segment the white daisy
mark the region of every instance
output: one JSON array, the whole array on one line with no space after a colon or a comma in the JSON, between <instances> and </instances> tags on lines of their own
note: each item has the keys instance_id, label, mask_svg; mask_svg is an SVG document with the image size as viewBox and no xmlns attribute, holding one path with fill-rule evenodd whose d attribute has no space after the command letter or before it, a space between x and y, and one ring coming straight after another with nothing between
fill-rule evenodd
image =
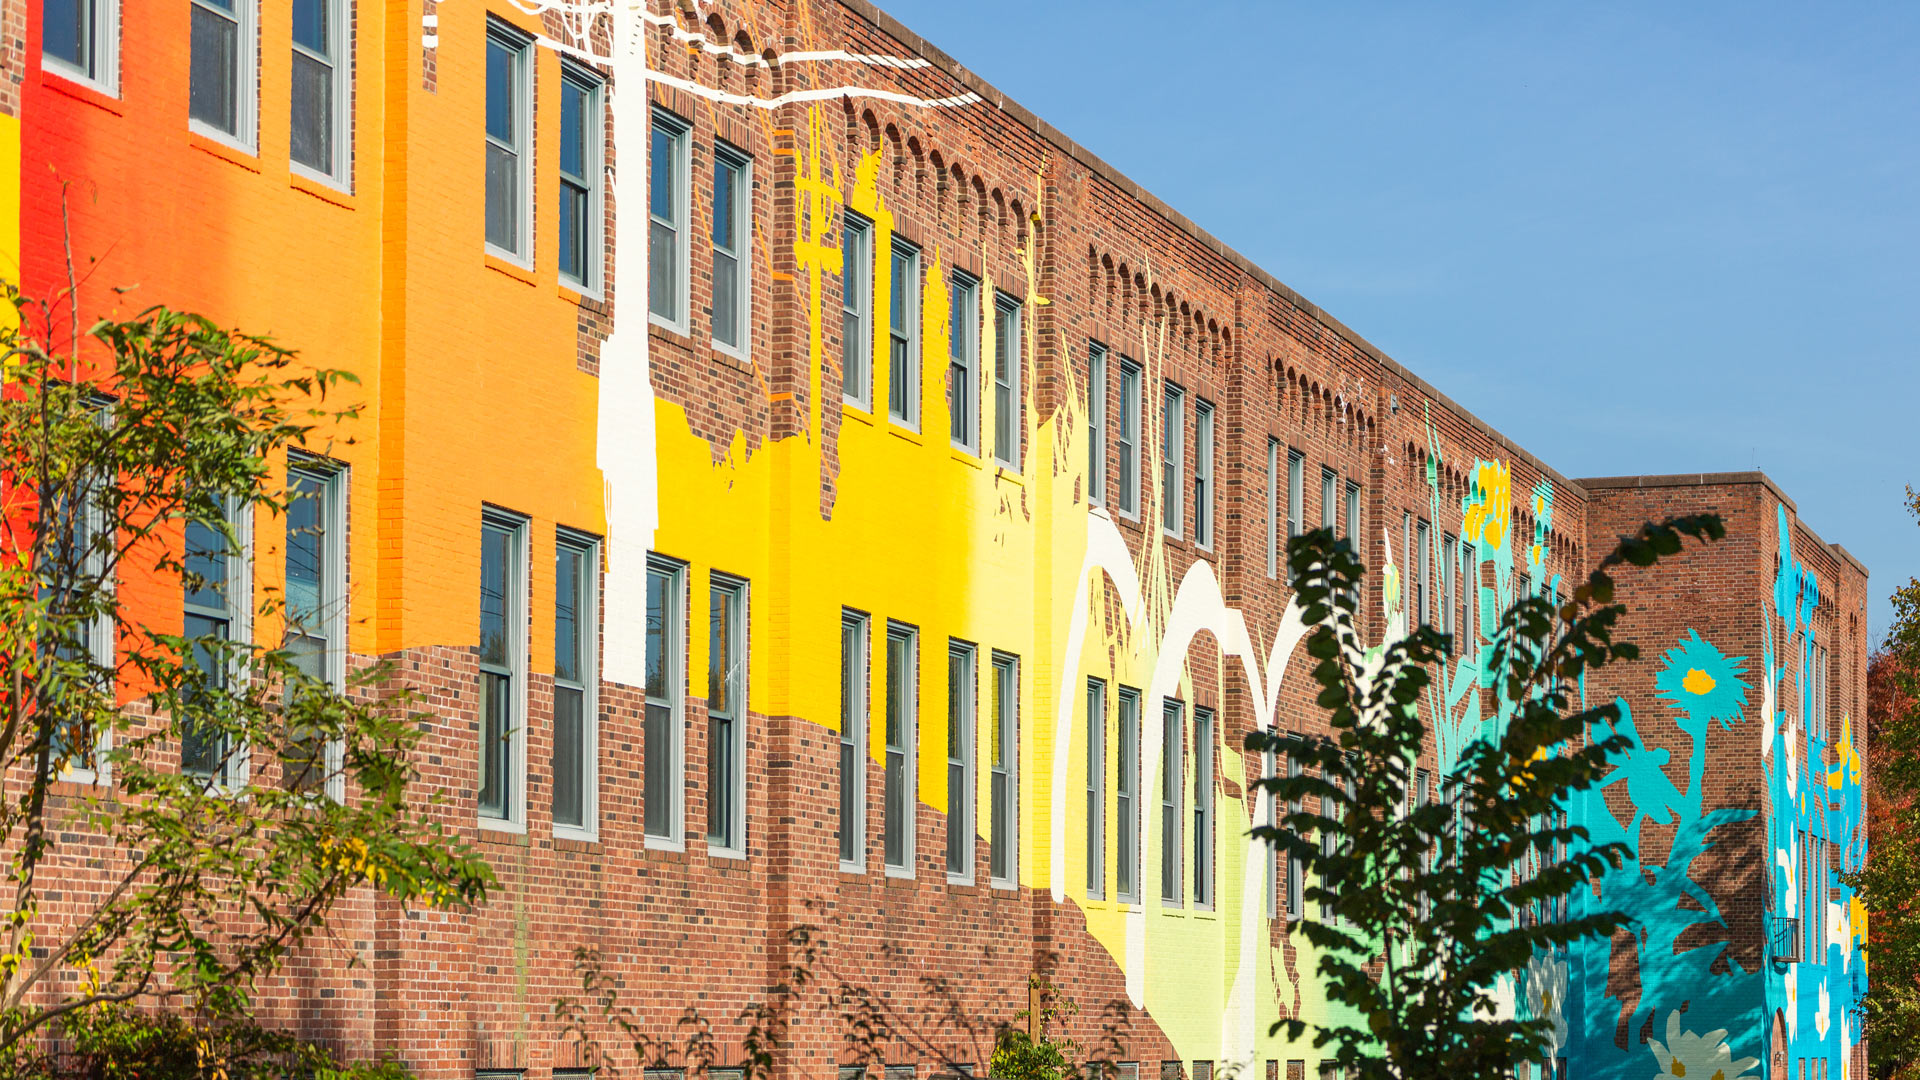
<instances>
[{"instance_id":1,"label":"white daisy","mask_svg":"<svg viewBox=\"0 0 1920 1080\"><path fill-rule=\"evenodd\" d=\"M1827 979L1823 977L1819 985L1816 1010L1814 1018L1815 1029L1818 1037L1822 1042L1826 1039L1830 1026L1830 1013L1831 1004Z\"/></svg>"},{"instance_id":2,"label":"white daisy","mask_svg":"<svg viewBox=\"0 0 1920 1080\"><path fill-rule=\"evenodd\" d=\"M1569 983L1569 965L1563 960L1554 960L1548 954L1536 953L1529 963L1526 975L1525 1002L1529 1018L1551 1020L1549 1057L1557 1057L1559 1051L1566 1043L1568 1033L1565 1006Z\"/></svg>"},{"instance_id":3,"label":"white daisy","mask_svg":"<svg viewBox=\"0 0 1920 1080\"><path fill-rule=\"evenodd\" d=\"M1672 1011L1666 1025L1667 1040L1664 1045L1657 1040L1649 1040L1649 1045L1661 1068L1655 1080L1739 1080L1759 1062L1753 1057L1733 1059L1731 1050L1725 1039L1726 1029L1714 1030L1703 1035L1682 1030L1679 1011Z\"/></svg>"}]
</instances>

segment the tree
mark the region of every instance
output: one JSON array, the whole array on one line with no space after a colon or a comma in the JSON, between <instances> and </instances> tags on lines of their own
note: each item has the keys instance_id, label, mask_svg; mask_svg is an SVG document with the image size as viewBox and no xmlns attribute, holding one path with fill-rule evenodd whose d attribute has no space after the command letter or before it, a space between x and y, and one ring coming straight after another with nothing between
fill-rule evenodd
<instances>
[{"instance_id":1,"label":"tree","mask_svg":"<svg viewBox=\"0 0 1920 1080\"><path fill-rule=\"evenodd\" d=\"M1880 1080L1910 1080L1920 1076L1920 906L1915 899L1920 893L1920 577L1893 592L1894 621L1883 647L1871 658L1868 674L1867 760L1868 842L1871 856L1861 870L1842 877L1869 911L1870 988L1863 1005L1871 1073ZM1920 494L1907 490L1909 509L1920 518Z\"/></svg>"},{"instance_id":2,"label":"tree","mask_svg":"<svg viewBox=\"0 0 1920 1080\"><path fill-rule=\"evenodd\" d=\"M1563 899L1615 863L1624 846L1589 844L1585 828L1566 825L1567 795L1594 786L1628 743L1623 737L1590 738L1619 721L1618 705L1580 706L1578 692L1585 672L1639 655L1635 645L1613 639L1624 605L1614 603L1611 569L1626 564L1644 567L1681 550L1683 538L1719 539L1725 531L1717 515L1674 518L1623 539L1563 605L1537 596L1515 603L1492 636L1492 690L1509 705L1439 778L1437 795L1409 808L1429 728L1416 709L1429 682L1428 667L1448 659L1450 637L1424 626L1369 652L1352 622L1364 571L1348 544L1322 529L1293 541L1289 557L1311 633L1306 644L1331 734L1297 740L1266 730L1248 735L1248 750L1287 756L1291 775L1264 778L1259 785L1290 807L1278 823L1253 830L1303 865L1310 882L1303 897L1333 917L1300 922L1297 931L1321 951L1318 966L1329 1000L1347 1007L1350 1015L1312 1027L1316 1047L1330 1046L1349 1078L1511 1078L1518 1063L1545 1059L1551 1020L1514 1017L1495 990L1540 955L1586 937L1608 935L1629 921L1620 911L1570 911ZM1312 1025L1289 1019L1274 1028L1300 1040Z\"/></svg>"},{"instance_id":3,"label":"tree","mask_svg":"<svg viewBox=\"0 0 1920 1080\"><path fill-rule=\"evenodd\" d=\"M246 1021L255 984L326 927L334 904L362 886L404 904L465 904L483 900L492 877L470 847L409 805L410 749L421 735L408 699L376 668L335 687L301 650L247 639L247 621L270 634L301 629L302 609L276 589L257 605L244 566L243 522L283 519L303 496L275 478L288 453L358 414L329 400L354 381L346 372L302 368L286 349L156 306L135 318L55 331L47 309L7 290L18 323L0 339L0 766L7 780L0 821L11 891L0 949L0 1059L23 1060L55 1028L72 1037L112 1020L115 1003L171 1006L206 1031ZM181 598L234 611L236 619L175 625ZM49 880L63 892L59 911L41 905Z\"/></svg>"}]
</instances>

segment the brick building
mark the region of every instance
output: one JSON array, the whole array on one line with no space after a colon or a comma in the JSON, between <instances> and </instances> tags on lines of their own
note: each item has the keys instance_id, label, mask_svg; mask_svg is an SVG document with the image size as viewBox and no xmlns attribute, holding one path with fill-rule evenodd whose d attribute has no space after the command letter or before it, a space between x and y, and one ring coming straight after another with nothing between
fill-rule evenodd
<instances>
[{"instance_id":1,"label":"brick building","mask_svg":"<svg viewBox=\"0 0 1920 1080\"><path fill-rule=\"evenodd\" d=\"M1266 1034L1276 1018L1327 1016L1288 869L1244 834L1266 812L1247 787L1266 764L1240 751L1247 730L1317 728L1282 560L1287 535L1325 524L1356 540L1378 574L1363 607L1370 641L1424 619L1479 644L1515 596L1560 589L1641 520L1709 508L1728 515L1730 538L1625 586L1646 661L1591 688L1628 704L1641 746L1575 815L1599 834L1636 840L1640 858L1601 887L1631 897L1646 932L1540 961L1511 987L1517 1006L1560 1018L1556 1067L1576 1075L1676 1075L1703 1060L1804 1080L1861 1075L1862 916L1832 875L1864 857L1854 716L1864 712L1864 567L1802 524L1791 500L1761 474L1570 480L864 0L525 5L510 1L7 0L0 131L20 233L0 237L28 295L52 295L78 264L87 316L162 303L260 333L361 377L363 417L284 466L319 508L305 541L329 673L388 656L435 707L420 784L449 825L483 846L501 886L482 910L406 912L367 899L340 913L336 935L271 987L269 1017L362 1052L394 1052L425 1077L564 1076L588 1063L551 1008L579 986L574 949L597 948L650 1038L679 1042L689 1007L710 1020L717 1067L740 1063L741 1013L809 956L818 989L794 997L786 1076L833 1076L856 1058L841 982L863 989L895 1036L876 1048L888 1076L986 1060L991 1028L1028 1006L1028 976L1042 971L1080 1006L1068 1030L1132 1076L1168 1066L1305 1080L1318 1052ZM1436 680L1433 761L1442 770L1481 721L1478 647ZM253 590L284 588L291 543L281 522L254 522ZM173 597L141 594L153 626L180 625ZM647 208L623 238L620 208Z\"/></svg>"}]
</instances>

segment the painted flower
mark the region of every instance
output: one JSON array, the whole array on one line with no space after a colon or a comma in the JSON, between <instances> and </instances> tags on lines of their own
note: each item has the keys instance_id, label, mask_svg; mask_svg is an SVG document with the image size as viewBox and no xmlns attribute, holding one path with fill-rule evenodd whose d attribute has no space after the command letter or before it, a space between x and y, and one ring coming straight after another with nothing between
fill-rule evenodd
<instances>
[{"instance_id":1,"label":"painted flower","mask_svg":"<svg viewBox=\"0 0 1920 1080\"><path fill-rule=\"evenodd\" d=\"M1820 1040L1825 1041L1831 1025L1830 1013L1831 1003L1827 978L1823 977L1820 981L1814 1018L1815 1031Z\"/></svg>"},{"instance_id":2,"label":"painted flower","mask_svg":"<svg viewBox=\"0 0 1920 1080\"><path fill-rule=\"evenodd\" d=\"M1528 964L1525 987L1525 1004L1529 1019L1548 1019L1551 1024L1549 1035L1551 1040L1549 1056L1557 1058L1559 1050L1566 1044L1568 1032L1565 1005L1569 984L1569 969L1566 961L1553 959L1547 954L1537 952Z\"/></svg>"},{"instance_id":3,"label":"painted flower","mask_svg":"<svg viewBox=\"0 0 1920 1080\"><path fill-rule=\"evenodd\" d=\"M1789 1040L1797 1038L1798 1008L1798 984L1797 969L1790 969L1784 980L1784 993L1786 1006L1784 1011L1787 1023Z\"/></svg>"},{"instance_id":4,"label":"painted flower","mask_svg":"<svg viewBox=\"0 0 1920 1080\"><path fill-rule=\"evenodd\" d=\"M1509 519L1511 480L1511 466L1504 462L1480 461L1474 469L1474 486L1465 515L1463 528L1468 538L1491 549L1501 548L1506 542Z\"/></svg>"},{"instance_id":5,"label":"painted flower","mask_svg":"<svg viewBox=\"0 0 1920 1080\"><path fill-rule=\"evenodd\" d=\"M1827 773L1827 785L1834 790L1842 790L1850 783L1857 786L1860 782L1863 764L1851 734L1850 715L1843 713L1840 740L1837 747L1838 761L1837 767Z\"/></svg>"},{"instance_id":6,"label":"painted flower","mask_svg":"<svg viewBox=\"0 0 1920 1080\"><path fill-rule=\"evenodd\" d=\"M1725 1038L1728 1031L1721 1029L1702 1034L1682 1030L1679 1011L1672 1011L1666 1024L1666 1041L1649 1040L1649 1045L1661 1068L1654 1080L1739 1080L1758 1063L1758 1059L1750 1057L1735 1059Z\"/></svg>"},{"instance_id":7,"label":"painted flower","mask_svg":"<svg viewBox=\"0 0 1920 1080\"><path fill-rule=\"evenodd\" d=\"M1689 630L1676 647L1664 653L1664 666L1655 677L1656 696L1664 698L1691 721L1689 729L1703 734L1710 723L1717 721L1727 730L1743 718L1749 687L1743 678L1745 657L1730 657L1698 635L1697 631Z\"/></svg>"}]
</instances>

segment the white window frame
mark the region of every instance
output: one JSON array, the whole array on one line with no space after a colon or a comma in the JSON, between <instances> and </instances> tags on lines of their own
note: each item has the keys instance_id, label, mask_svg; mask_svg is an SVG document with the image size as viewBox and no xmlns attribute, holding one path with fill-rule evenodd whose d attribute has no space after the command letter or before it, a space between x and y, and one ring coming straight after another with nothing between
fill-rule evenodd
<instances>
[{"instance_id":1,"label":"white window frame","mask_svg":"<svg viewBox=\"0 0 1920 1080\"><path fill-rule=\"evenodd\" d=\"M1115 813L1118 827L1116 833L1116 900L1133 907L1142 904L1142 841L1140 791L1142 779L1141 708L1143 697L1138 689L1122 685L1116 689L1116 731L1121 736L1116 766ZM1123 838L1127 850L1121 851ZM1128 880L1120 879L1123 871Z\"/></svg>"},{"instance_id":2,"label":"white window frame","mask_svg":"<svg viewBox=\"0 0 1920 1080\"><path fill-rule=\"evenodd\" d=\"M561 284L596 299L604 295L605 170L604 161L606 84L601 74L563 57L561 66L562 92L559 105L565 106L564 84L571 82L585 92L583 135L583 174L576 179L586 188L586 225L580 261L584 273L579 276L570 275L558 262L564 239L558 235L561 215L555 213L555 240L557 273ZM556 194L563 194L571 180L559 167L556 160Z\"/></svg>"},{"instance_id":3,"label":"white window frame","mask_svg":"<svg viewBox=\"0 0 1920 1080\"><path fill-rule=\"evenodd\" d=\"M1195 449L1194 488L1195 510L1194 537L1196 545L1204 550L1213 546L1214 506L1215 490L1213 473L1214 441L1214 405L1203 399L1195 399Z\"/></svg>"},{"instance_id":4,"label":"white window frame","mask_svg":"<svg viewBox=\"0 0 1920 1080\"><path fill-rule=\"evenodd\" d=\"M707 796L709 800L708 826L705 832L709 855L745 859L748 850L747 777L747 729L750 722L750 584L746 579L716 571L710 575L709 618L716 603L731 604L729 655L734 658L733 670L721 676L729 682L728 695L733 704L733 714L730 718L731 766L723 780L726 794L734 810L729 833L716 838L713 832L711 799L719 786L713 776L714 749L710 711L707 756ZM709 686L713 677L713 658L710 646L708 660Z\"/></svg>"},{"instance_id":5,"label":"white window frame","mask_svg":"<svg viewBox=\"0 0 1920 1080\"><path fill-rule=\"evenodd\" d=\"M1264 859L1264 917L1271 921L1279 916L1279 860L1285 857L1284 849L1269 844L1270 849ZM1272 792L1262 789L1258 793L1255 811L1259 822L1271 829L1278 829L1277 799ZM1262 777L1275 777L1277 762L1275 752L1262 751L1260 768Z\"/></svg>"},{"instance_id":6,"label":"white window frame","mask_svg":"<svg viewBox=\"0 0 1920 1080\"><path fill-rule=\"evenodd\" d=\"M1215 710L1197 705L1193 711L1193 805L1191 817L1193 822L1193 907L1211 911L1215 905L1215 797L1212 779L1214 760L1214 740L1217 735Z\"/></svg>"},{"instance_id":7,"label":"white window frame","mask_svg":"<svg viewBox=\"0 0 1920 1080\"><path fill-rule=\"evenodd\" d=\"M869 414L874 411L874 359L872 352L874 337L874 271L876 264L874 239L877 231L869 219L849 209L843 211L842 232L842 387L844 403ZM847 365L849 358L857 366L862 376L858 393L848 392ZM848 287L847 270L857 266L865 273L853 288ZM854 316L857 332L848 335L846 328L848 314ZM859 251L848 250L854 237L859 238Z\"/></svg>"},{"instance_id":8,"label":"white window frame","mask_svg":"<svg viewBox=\"0 0 1920 1080\"><path fill-rule=\"evenodd\" d=\"M1086 758L1086 894L1089 899L1102 900L1106 898L1107 786L1107 683L1098 677L1089 677L1086 684L1085 708Z\"/></svg>"},{"instance_id":9,"label":"white window frame","mask_svg":"<svg viewBox=\"0 0 1920 1080\"><path fill-rule=\"evenodd\" d=\"M251 505L228 499L227 515L237 539L236 550L226 552L226 580L223 584L224 603L220 610L202 606L197 612L192 604L183 602L183 613L225 619L227 626L227 641L242 643L252 641L253 538ZM226 757L220 768L209 775L213 789L229 791L244 788L250 779L250 749L244 745L220 752ZM226 674L230 685L246 678L245 664L235 661ZM182 770L186 772L184 760L184 733L182 729Z\"/></svg>"},{"instance_id":10,"label":"white window frame","mask_svg":"<svg viewBox=\"0 0 1920 1080\"><path fill-rule=\"evenodd\" d=\"M720 280L719 254L725 253L734 259L733 275L736 292L736 345L722 340L716 315L711 338L713 347L722 353L744 360L751 356L752 296L751 272L752 264L752 225L753 158L746 151L716 139L714 153L717 197L717 173L724 166L734 170L732 219L736 230L735 249L729 252L712 241L711 213L708 234L710 247L715 257L714 280Z\"/></svg>"},{"instance_id":11,"label":"white window frame","mask_svg":"<svg viewBox=\"0 0 1920 1080\"><path fill-rule=\"evenodd\" d=\"M972 884L975 879L974 814L976 765L978 745L975 735L978 710L978 648L972 643L951 638L948 651L948 667L947 840L946 865L948 882L958 884ZM963 667L963 679L957 684L954 677L956 661ZM955 868L956 836L960 844L960 869Z\"/></svg>"},{"instance_id":12,"label":"white window frame","mask_svg":"<svg viewBox=\"0 0 1920 1080\"><path fill-rule=\"evenodd\" d=\"M1287 453L1288 475L1287 504L1287 540L1289 544L1304 532L1304 454L1289 447ZM1295 579L1288 553L1283 549L1282 562L1286 569L1287 579L1290 585Z\"/></svg>"},{"instance_id":13,"label":"white window frame","mask_svg":"<svg viewBox=\"0 0 1920 1080\"><path fill-rule=\"evenodd\" d=\"M575 825L553 821L554 836L590 842L598 841L598 677L601 541L592 535L562 527L556 534L556 548L577 554L581 560L582 572L576 604L577 633L579 650L577 684L581 694L581 774L579 779L581 794L581 824ZM556 686L561 682L556 669Z\"/></svg>"},{"instance_id":14,"label":"white window frame","mask_svg":"<svg viewBox=\"0 0 1920 1080\"><path fill-rule=\"evenodd\" d=\"M531 268L533 259L533 229L534 207L533 176L533 43L524 33L490 16L487 25L487 48L497 41L514 49L513 79L515 138L511 145L501 142L483 128L483 143L501 146L515 154L516 190L513 248L501 247L485 236L484 211L482 217L483 242L487 253L518 266ZM483 166L483 201L485 175Z\"/></svg>"},{"instance_id":15,"label":"white window frame","mask_svg":"<svg viewBox=\"0 0 1920 1080\"><path fill-rule=\"evenodd\" d=\"M899 698L901 742L897 749L903 758L901 804L904 820L896 822L885 806L886 777L883 763L883 815L882 856L886 874L891 877L912 878L915 873L917 846L917 759L919 631L917 627L889 620L887 627L888 709L893 708L892 685L893 643L900 640L906 643L906 668L903 697ZM885 844L887 830L901 826L901 860L897 863L891 860ZM897 750L894 744L887 743L883 748L889 756Z\"/></svg>"},{"instance_id":16,"label":"white window frame","mask_svg":"<svg viewBox=\"0 0 1920 1080\"><path fill-rule=\"evenodd\" d=\"M79 84L111 97L119 97L119 48L120 0L75 0L76 4L91 13L93 34L87 48L91 61L91 71L81 68L60 57L45 52L45 26L43 20L41 52L43 70L71 82Z\"/></svg>"},{"instance_id":17,"label":"white window frame","mask_svg":"<svg viewBox=\"0 0 1920 1080\"><path fill-rule=\"evenodd\" d=\"M687 567L684 562L655 553L648 553L647 575L664 577L668 595L663 598L662 661L666 681L664 705L669 708L667 739L668 774L665 832L656 832L646 813L646 805L656 794L647 790L646 762L656 748L647 745L646 716L642 715L642 823L645 847L656 850L683 851L685 842L687 649L688 606ZM643 710L657 702L649 695Z\"/></svg>"},{"instance_id":18,"label":"white window frame","mask_svg":"<svg viewBox=\"0 0 1920 1080\"><path fill-rule=\"evenodd\" d=\"M1161 903L1163 907L1182 908L1186 907L1186 884L1184 870L1184 843L1186 828L1183 800L1186 784L1184 750L1186 715L1185 703L1179 698L1165 697L1162 701L1162 744L1159 764L1160 782L1159 800L1160 818Z\"/></svg>"},{"instance_id":19,"label":"white window frame","mask_svg":"<svg viewBox=\"0 0 1920 1080\"><path fill-rule=\"evenodd\" d=\"M888 417L894 424L919 432L921 426L919 292L921 269L921 248L895 233L891 238L888 328L889 360ZM896 341L904 345L905 357L904 368L906 389L901 399L905 411L895 408L896 376L892 362L892 351ZM897 298L900 303L904 325L896 330L892 323L892 302ZM908 279L904 287L897 274L903 256Z\"/></svg>"},{"instance_id":20,"label":"white window frame","mask_svg":"<svg viewBox=\"0 0 1920 1080\"><path fill-rule=\"evenodd\" d=\"M188 125L190 131L253 156L258 154L258 0L234 0L234 10L231 16L237 25L236 83L233 89L236 99L234 132L226 132L191 115L191 33L189 29L189 110ZM203 7L221 18L229 18L228 13L200 0L188 0L191 7Z\"/></svg>"},{"instance_id":21,"label":"white window frame","mask_svg":"<svg viewBox=\"0 0 1920 1080\"><path fill-rule=\"evenodd\" d=\"M1306 878L1304 864L1298 855L1289 853L1284 856L1286 860L1286 892L1285 915L1289 923L1300 921L1305 917L1304 891ZM1287 755L1287 777L1298 778L1305 774L1300 755L1292 750L1293 744L1290 740ZM1303 807L1303 800L1295 799L1288 804L1288 814L1299 814Z\"/></svg>"},{"instance_id":22,"label":"white window frame","mask_svg":"<svg viewBox=\"0 0 1920 1080\"><path fill-rule=\"evenodd\" d=\"M1434 560L1432 550L1433 527L1424 519L1416 521L1415 537L1418 553L1415 564L1417 568L1417 605L1419 609L1417 620L1410 620L1411 627L1424 627L1432 624L1432 569Z\"/></svg>"},{"instance_id":23,"label":"white window frame","mask_svg":"<svg viewBox=\"0 0 1920 1080\"><path fill-rule=\"evenodd\" d=\"M1123 518L1135 521L1140 519L1143 457L1141 444L1143 415L1144 368L1123 355L1121 361L1120 405L1121 413L1118 441L1123 465L1131 467L1131 483L1120 484L1119 510ZM1127 399L1129 388L1133 393L1130 407Z\"/></svg>"},{"instance_id":24,"label":"white window frame","mask_svg":"<svg viewBox=\"0 0 1920 1080\"><path fill-rule=\"evenodd\" d=\"M841 660L842 693L841 724L838 742L842 756L840 765L847 766L846 753L851 750L850 768L842 768L839 775L841 804L836 806L836 830L840 835L840 871L852 873L865 873L867 835L866 824L869 702L870 615L844 608L841 614L842 655ZM849 631L854 633L858 653L850 656L846 649ZM845 858L849 842L855 858ZM851 812L842 817L843 809Z\"/></svg>"},{"instance_id":25,"label":"white window frame","mask_svg":"<svg viewBox=\"0 0 1920 1080\"><path fill-rule=\"evenodd\" d=\"M1341 511L1340 505L1341 489L1337 472L1330 467L1323 466L1321 481L1321 501L1322 505L1321 526L1331 534L1336 533Z\"/></svg>"},{"instance_id":26,"label":"white window frame","mask_svg":"<svg viewBox=\"0 0 1920 1080\"><path fill-rule=\"evenodd\" d=\"M117 582L108 573L104 554L94 549L95 540L109 524L90 483L82 494L84 505L79 515L84 534L73 542L84 560L77 573L99 578L101 591L110 597L117 592ZM104 760L104 756L112 747L112 726L106 725L94 733L93 767L69 764L61 770L60 779L77 783L105 786L112 784L111 763ZM95 617L88 633L88 647L91 661L99 668L110 673L115 670L116 644L116 625L111 615L103 612ZM95 399L94 421L102 427L111 427L113 406L109 399Z\"/></svg>"},{"instance_id":27,"label":"white window frame","mask_svg":"<svg viewBox=\"0 0 1920 1080\"><path fill-rule=\"evenodd\" d=\"M1460 595L1460 628L1465 648L1477 653L1478 641L1474 626L1478 617L1480 575L1478 563L1477 548L1471 541L1463 541L1460 546L1461 570Z\"/></svg>"},{"instance_id":28,"label":"white window frame","mask_svg":"<svg viewBox=\"0 0 1920 1080\"><path fill-rule=\"evenodd\" d=\"M289 165L292 172L343 191L350 191L350 164L352 160L352 125L351 120L353 60L348 32L350 16L348 0L317 0L326 7L330 57L324 61L332 66L333 74L330 107L333 169L320 170L293 159L289 143ZM301 44L294 42L290 44L290 51L322 60ZM291 124L292 89L289 85L289 120Z\"/></svg>"},{"instance_id":29,"label":"white window frame","mask_svg":"<svg viewBox=\"0 0 1920 1080\"><path fill-rule=\"evenodd\" d=\"M506 668L510 681L506 727L508 749L505 763L508 787L500 816L491 815L478 805L480 786L475 783L476 815L480 828L524 834L526 823L526 728L528 713L528 619L530 568L530 522L526 517L489 507L482 514L483 533L489 528L505 531L510 539L504 594L503 622L508 632ZM480 722L476 743L476 764L481 760L479 740L486 738L485 721Z\"/></svg>"},{"instance_id":30,"label":"white window frame","mask_svg":"<svg viewBox=\"0 0 1920 1080\"><path fill-rule=\"evenodd\" d=\"M968 274L955 269L951 276L951 296L949 338L949 432L951 446L976 456L980 453L980 378L979 374L980 282ZM961 437L954 437L954 427L960 428Z\"/></svg>"},{"instance_id":31,"label":"white window frame","mask_svg":"<svg viewBox=\"0 0 1920 1080\"><path fill-rule=\"evenodd\" d=\"M997 724L996 740L1002 756L989 762L990 772L1005 777L1005 783L1000 792L993 792L989 863L990 883L994 888L1017 889L1019 885L1021 836L1020 827L1020 707L1021 701L1020 660L1017 655L995 651L992 656L994 707L993 722ZM1004 844L994 842L995 836L1002 834L1004 824Z\"/></svg>"},{"instance_id":32,"label":"white window frame","mask_svg":"<svg viewBox=\"0 0 1920 1080\"><path fill-rule=\"evenodd\" d=\"M675 220L669 224L653 214L652 186L658 163L650 160L648 174L648 220L649 266L655 224L672 228L674 277L671 300L675 310L668 313L654 311L652 303L653 281L649 281L648 309L650 325L656 325L686 336L690 331L691 284L690 279L691 227L691 124L657 105L650 108L649 157L653 156L652 143L656 128L668 134L673 160L665 166L675 187L671 198Z\"/></svg>"},{"instance_id":33,"label":"white window frame","mask_svg":"<svg viewBox=\"0 0 1920 1080\"><path fill-rule=\"evenodd\" d=\"M1161 482L1162 511L1161 526L1165 535L1178 539L1183 535L1185 520L1185 483L1184 479L1186 391L1177 384L1167 380L1163 387L1162 475Z\"/></svg>"},{"instance_id":34,"label":"white window frame","mask_svg":"<svg viewBox=\"0 0 1920 1080\"><path fill-rule=\"evenodd\" d=\"M1270 436L1267 443L1266 542L1266 573L1271 580L1278 577L1281 547L1278 515L1280 510L1279 473L1279 440Z\"/></svg>"},{"instance_id":35,"label":"white window frame","mask_svg":"<svg viewBox=\"0 0 1920 1080\"><path fill-rule=\"evenodd\" d=\"M1022 382L1022 345L1023 305L1019 299L996 290L994 310L996 355L993 381L995 397L994 461L1015 474L1021 471L1024 445ZM1011 446L1001 446L1000 429L1003 419L999 398L1004 388L1009 404L1005 420ZM1006 356L1005 375L1002 379L1001 353Z\"/></svg>"},{"instance_id":36,"label":"white window frame","mask_svg":"<svg viewBox=\"0 0 1920 1080\"><path fill-rule=\"evenodd\" d=\"M323 644L323 678L337 692L345 689L349 608L347 542L348 467L328 460L299 454L289 454L288 470L319 482L325 498L320 575L322 625L318 628ZM324 794L337 802L345 799L345 779L342 773L344 747L339 739L330 739L323 751L323 764L326 774Z\"/></svg>"},{"instance_id":37,"label":"white window frame","mask_svg":"<svg viewBox=\"0 0 1920 1080\"><path fill-rule=\"evenodd\" d=\"M1455 592L1457 585L1457 566L1458 546L1456 538L1452 534L1443 532L1441 537L1439 629L1451 637L1454 633Z\"/></svg>"},{"instance_id":38,"label":"white window frame","mask_svg":"<svg viewBox=\"0 0 1920 1080\"><path fill-rule=\"evenodd\" d=\"M1107 450L1108 430L1107 419L1108 369L1108 348L1097 341L1091 341L1088 348L1087 407L1087 426L1089 445L1087 496L1090 505L1101 506L1107 503Z\"/></svg>"}]
</instances>

